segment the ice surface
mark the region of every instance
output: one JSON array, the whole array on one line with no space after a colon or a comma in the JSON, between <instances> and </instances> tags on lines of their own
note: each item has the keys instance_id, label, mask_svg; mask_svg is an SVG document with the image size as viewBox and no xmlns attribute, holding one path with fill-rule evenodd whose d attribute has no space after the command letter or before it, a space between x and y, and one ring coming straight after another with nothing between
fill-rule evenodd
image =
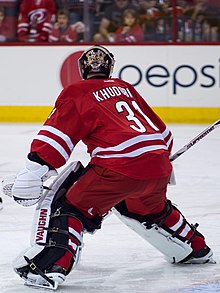
<instances>
[{"instance_id":1,"label":"ice surface","mask_svg":"<svg viewBox=\"0 0 220 293\"><path fill-rule=\"evenodd\" d=\"M170 199L179 206L178 207L191 223L199 222L199 229L206 237L207 242L214 252L217 264L193 265L172 265L166 262L161 254L136 234L125 226L113 215L106 219L101 230L93 235L86 234L84 238L85 243L80 266L69 275L65 283L59 287L58 291L62 292L93 293L115 292L126 293L167 293L220 292L220 162L220 129L217 128L174 162L177 186L169 186L168 194ZM26 208L18 205L9 198L3 196L4 208L0 213L0 293L36 292L30 288L23 286L23 281L14 272L12 266L13 259L23 250L28 247L34 207ZM30 143L40 127L40 124L0 124L0 136L1 140L0 149L1 158L0 163L0 180L3 176L18 172L24 165L24 159L29 150ZM175 138L173 151L176 151L204 129L208 125L169 125ZM88 156L85 152L84 144L79 144L72 155L71 160L81 160L85 165L88 161Z\"/></svg>"}]
</instances>

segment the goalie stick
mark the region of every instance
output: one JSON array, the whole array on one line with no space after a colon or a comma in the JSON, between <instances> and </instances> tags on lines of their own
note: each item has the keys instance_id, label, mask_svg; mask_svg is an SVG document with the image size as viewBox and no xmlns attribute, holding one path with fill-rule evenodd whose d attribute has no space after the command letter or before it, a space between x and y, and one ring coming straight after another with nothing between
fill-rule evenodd
<instances>
[{"instance_id":1,"label":"goalie stick","mask_svg":"<svg viewBox=\"0 0 220 293\"><path fill-rule=\"evenodd\" d=\"M180 156L193 146L202 139L206 136L216 128L219 126L220 126L220 119L219 119L204 130L194 138L191 140L185 145L177 151L177 152L170 156L170 160L171 162L178 158Z\"/></svg>"}]
</instances>

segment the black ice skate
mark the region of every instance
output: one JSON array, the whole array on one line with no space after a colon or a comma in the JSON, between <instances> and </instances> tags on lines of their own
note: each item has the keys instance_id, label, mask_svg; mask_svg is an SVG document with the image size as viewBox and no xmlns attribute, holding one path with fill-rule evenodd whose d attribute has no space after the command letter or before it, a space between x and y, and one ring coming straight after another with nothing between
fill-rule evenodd
<instances>
[{"instance_id":1,"label":"black ice skate","mask_svg":"<svg viewBox=\"0 0 220 293\"><path fill-rule=\"evenodd\" d=\"M211 249L207 246L203 247L205 248L198 250L200 251L193 252L190 258L189 258L185 261L184 261L180 263L189 264L202 264L209 263L214 264L216 263L213 258L213 253Z\"/></svg>"},{"instance_id":2,"label":"black ice skate","mask_svg":"<svg viewBox=\"0 0 220 293\"><path fill-rule=\"evenodd\" d=\"M65 280L66 275L66 271L61 267L57 265L53 265L53 266L45 271L45 273L37 269L32 270L37 273L35 273L29 272L25 278L25 282L24 285L35 288L40 288L52 290L56 290L60 284L62 284Z\"/></svg>"}]
</instances>

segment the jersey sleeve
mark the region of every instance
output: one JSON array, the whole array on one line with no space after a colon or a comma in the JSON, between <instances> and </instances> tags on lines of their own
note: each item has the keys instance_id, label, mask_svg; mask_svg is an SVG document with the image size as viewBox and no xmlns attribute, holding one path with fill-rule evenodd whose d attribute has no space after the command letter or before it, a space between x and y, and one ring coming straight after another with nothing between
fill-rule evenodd
<instances>
[{"instance_id":1,"label":"jersey sleeve","mask_svg":"<svg viewBox=\"0 0 220 293\"><path fill-rule=\"evenodd\" d=\"M57 100L54 108L35 138L34 139L31 145L31 152L36 152L39 157L53 167L58 168L64 165L68 160L75 146L80 140L84 138L91 129L92 125L86 124L83 120L85 115L93 115L93 113L90 113L89 104L86 112L80 112L81 105L82 101L80 95L80 93L75 90L68 88L61 93Z\"/></svg>"},{"instance_id":2,"label":"jersey sleeve","mask_svg":"<svg viewBox=\"0 0 220 293\"><path fill-rule=\"evenodd\" d=\"M40 37L40 40L45 41L47 41L50 33L52 29L53 24L55 21L56 10L56 6L54 0L49 0L51 1L47 1L46 6L47 13L46 14L46 18L42 25L42 29Z\"/></svg>"},{"instance_id":3,"label":"jersey sleeve","mask_svg":"<svg viewBox=\"0 0 220 293\"><path fill-rule=\"evenodd\" d=\"M29 28L28 11L29 13L28 9L27 0L23 0L20 6L19 12L18 23L17 29L18 39L21 41L26 41L26 39L28 32Z\"/></svg>"}]
</instances>

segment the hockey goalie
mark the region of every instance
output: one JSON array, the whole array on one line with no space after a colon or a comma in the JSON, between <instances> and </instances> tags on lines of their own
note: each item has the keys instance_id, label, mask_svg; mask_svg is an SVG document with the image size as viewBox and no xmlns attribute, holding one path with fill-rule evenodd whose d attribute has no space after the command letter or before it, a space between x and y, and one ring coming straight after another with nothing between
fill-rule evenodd
<instances>
[{"instance_id":1,"label":"hockey goalie","mask_svg":"<svg viewBox=\"0 0 220 293\"><path fill-rule=\"evenodd\" d=\"M111 77L115 60L112 53L102 46L93 46L85 51L79 59L79 67L83 80L69 86L61 92L50 115L31 144L30 151L27 156L25 166L12 181L3 179L3 190L5 194L11 195L16 202L24 206L37 205L35 212L30 248L20 254L14 263L14 268L17 274L24 279L26 285L51 289L55 290L59 285L63 283L66 277L79 262L83 244L83 233L93 233L100 228L103 220L109 211L113 211L124 223L162 253L168 262L175 264L197 264L214 263L212 250L207 245L204 237L197 229L197 224L193 225L188 222L184 216L167 197L167 186L171 180L172 166L169 159L171 152L173 140L172 134L165 124L154 112L132 85L118 78ZM91 158L86 168L78 161L67 164L76 144L80 141L86 145ZM47 183L49 178L55 178L48 187ZM64 166L63 170L58 176L57 169Z\"/></svg>"}]
</instances>

